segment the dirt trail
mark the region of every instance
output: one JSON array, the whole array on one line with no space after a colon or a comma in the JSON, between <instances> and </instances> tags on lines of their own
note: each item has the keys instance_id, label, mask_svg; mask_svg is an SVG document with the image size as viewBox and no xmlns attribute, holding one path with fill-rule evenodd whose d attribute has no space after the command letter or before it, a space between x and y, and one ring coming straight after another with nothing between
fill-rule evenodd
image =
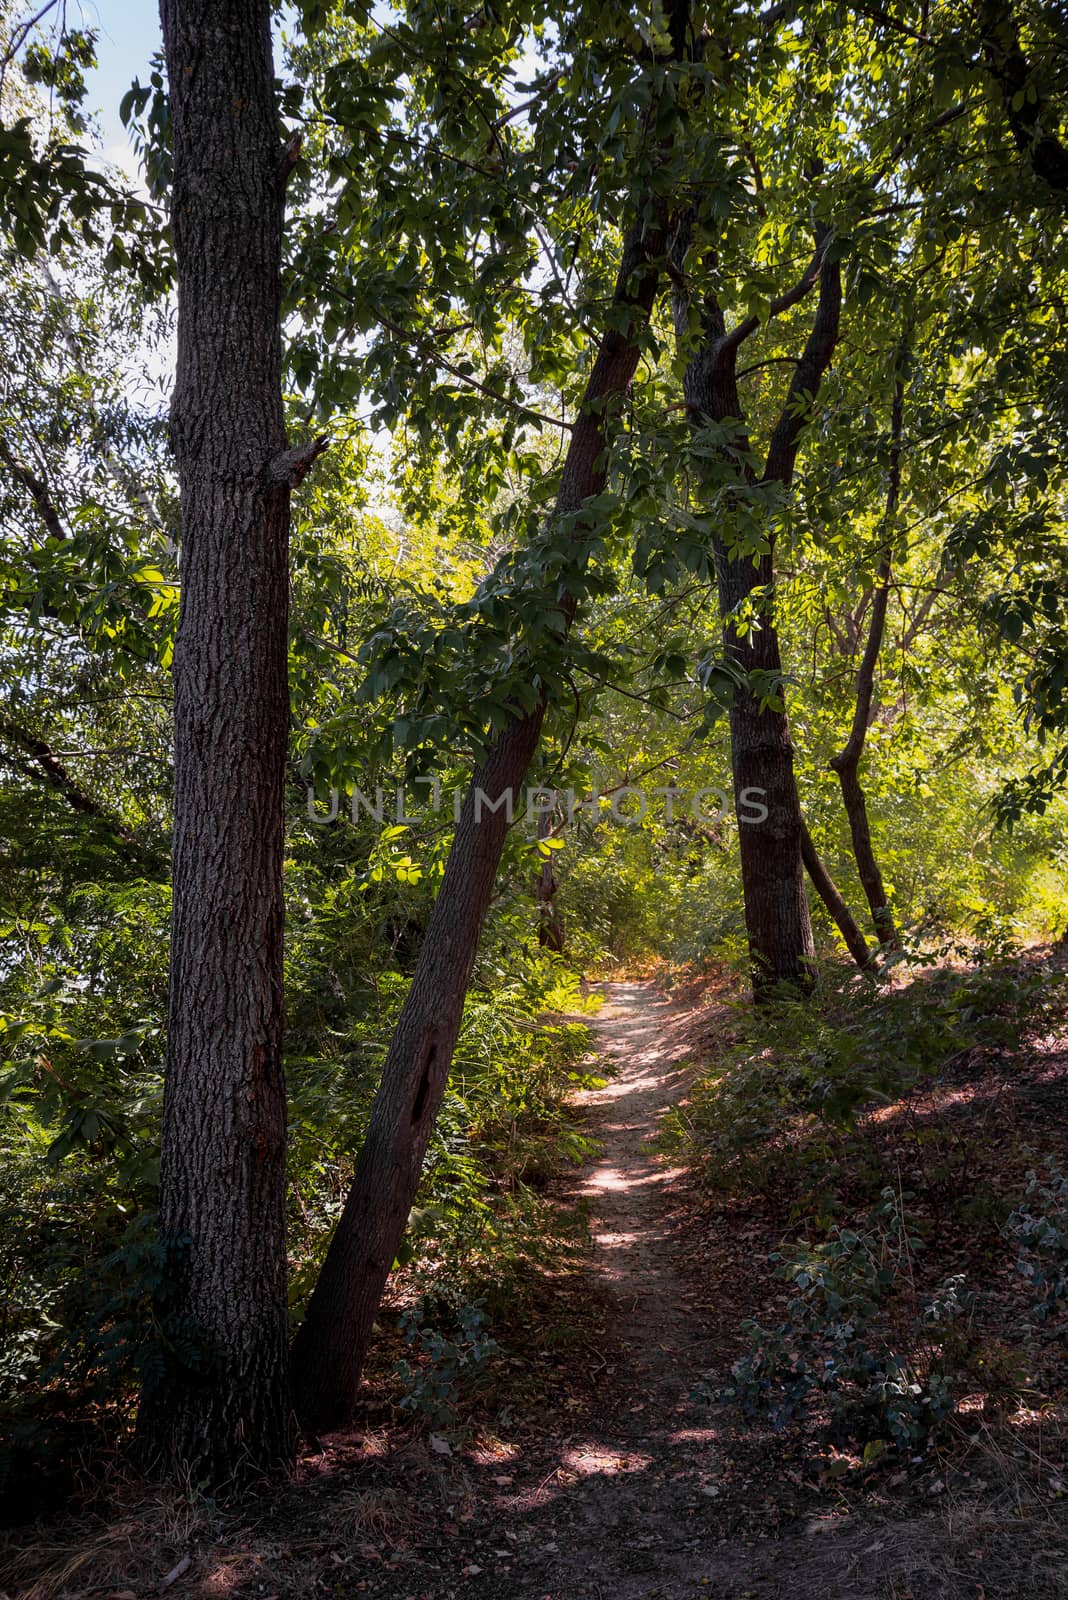
<instances>
[{"instance_id":1,"label":"dirt trail","mask_svg":"<svg viewBox=\"0 0 1068 1600\"><path fill-rule=\"evenodd\" d=\"M918 1600L942 1600L943 1589L885 1587L871 1571L872 1529L843 1518L832 1535L813 1521L782 1528L765 1484L723 1413L694 1397L702 1374L725 1380L730 1359L722 1342L724 1324L736 1331L738 1318L718 1283L707 1327L700 1312L709 1286L702 1287L686 1174L669 1168L656 1151L660 1119L687 1091L693 1070L685 1064L694 1014L647 982L604 983L605 1005L593 1024L597 1052L613 1067L609 1083L575 1097L599 1150L575 1180L574 1197L590 1205L591 1267L607 1289L622 1357L601 1375L597 1408L570 1425L561 1414L547 1413L541 1447L524 1461L514 1489L495 1500L496 1567L480 1568L475 1582L445 1594L480 1600L689 1600L713 1594L719 1600L877 1600L908 1591Z\"/></svg>"},{"instance_id":2,"label":"dirt trail","mask_svg":"<svg viewBox=\"0 0 1068 1600\"><path fill-rule=\"evenodd\" d=\"M519 1538L537 1524L540 1576L512 1590L518 1600L571 1600L707 1594L712 1574L723 1577L722 1564L702 1560L702 1549L719 1542L714 1524L719 1452L707 1408L691 1398L702 1369L707 1365L708 1338L693 1304L696 1296L682 1263L682 1173L671 1170L655 1152L660 1117L683 1095L691 1073L677 1064L679 1048L672 1025L686 1015L648 982L604 984L605 1005L593 1025L597 1050L613 1068L608 1085L576 1096L599 1152L576 1180L575 1193L590 1205L592 1265L610 1293L623 1358L603 1379L599 1412L556 1443L560 1465L550 1477L550 1494L514 1508L530 1517Z\"/></svg>"},{"instance_id":3,"label":"dirt trail","mask_svg":"<svg viewBox=\"0 0 1068 1600\"><path fill-rule=\"evenodd\" d=\"M593 1028L599 1053L615 1068L607 1088L588 1091L576 1098L586 1109L585 1126L600 1145L594 1164L582 1175L581 1192L590 1205L594 1264L619 1306L617 1329L629 1352L628 1364L618 1372L622 1401L638 1405L659 1423L658 1435L692 1408L685 1399L701 1366L700 1347L704 1341L692 1308L692 1287L682 1276L677 1235L682 1172L670 1169L656 1153L655 1143L662 1115L677 1102L687 1086L693 1070L674 1061L677 1050L665 1028L680 1012L649 983L633 982L604 985L605 1005ZM640 1389L640 1401L627 1391Z\"/></svg>"}]
</instances>

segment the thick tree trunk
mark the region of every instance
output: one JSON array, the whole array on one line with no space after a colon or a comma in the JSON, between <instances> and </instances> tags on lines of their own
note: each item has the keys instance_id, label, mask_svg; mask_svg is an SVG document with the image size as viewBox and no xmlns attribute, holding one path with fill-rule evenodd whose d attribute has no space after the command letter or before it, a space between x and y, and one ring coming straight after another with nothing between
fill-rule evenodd
<instances>
[{"instance_id":1,"label":"thick tree trunk","mask_svg":"<svg viewBox=\"0 0 1068 1600\"><path fill-rule=\"evenodd\" d=\"M351 1415L376 1311L401 1242L449 1072L468 985L506 835L505 811L489 807L508 791L516 802L540 736L544 706L511 722L494 745L468 793L406 1002L389 1048L354 1181L293 1349L296 1407L303 1427L312 1433L344 1423ZM587 499L601 491L607 479L608 417L629 388L639 359L639 341L654 302L667 233L661 225L638 223L627 231L610 319L572 432L555 510L557 518L576 516ZM575 600L569 593L559 603L564 633L575 615ZM575 529L579 561L584 542L580 518Z\"/></svg>"},{"instance_id":2,"label":"thick tree trunk","mask_svg":"<svg viewBox=\"0 0 1068 1600\"><path fill-rule=\"evenodd\" d=\"M740 688L735 694L729 712L733 790L739 826L739 848L746 928L751 960L754 995L761 996L784 984L804 989L811 985L815 952L801 856L802 820L794 770L794 752L786 711L761 706L754 694ZM717 540L716 557L720 613L728 620L751 594L771 582L771 556L759 561L729 558ZM727 620L724 633L726 653L745 673L781 674L780 652L773 616L766 609L757 631L741 638ZM768 814L762 821L752 821L753 805L762 805Z\"/></svg>"},{"instance_id":3,"label":"thick tree trunk","mask_svg":"<svg viewBox=\"0 0 1068 1600\"><path fill-rule=\"evenodd\" d=\"M864 935L819 854L807 825L802 818L802 859L809 877L827 910L836 924L849 951L860 968L866 968L871 955Z\"/></svg>"},{"instance_id":4,"label":"thick tree trunk","mask_svg":"<svg viewBox=\"0 0 1068 1600\"><path fill-rule=\"evenodd\" d=\"M730 709L732 776L739 832L742 884L754 995L761 999L783 984L803 990L811 988L814 948L802 859L803 826L793 766L793 749L786 711L763 704L750 687L738 687ZM773 316L795 304L819 284L818 305L803 353L798 359L785 404L770 439L762 482L789 488L805 421L837 342L841 300L840 268L828 259L829 229L820 227L813 260L800 281L771 308ZM726 656L747 676L758 672L770 693L778 691L781 662L773 609L774 547L759 555L737 555L717 533L713 543ZM690 353L682 382L689 418L697 437L709 422L735 425L736 460L752 459L737 383L737 352L759 324L752 316L727 332L724 312L712 292L706 292L701 302L701 341ZM681 224L671 246L678 274L675 302L676 331L682 342L690 338L690 298L683 275L692 233L692 217ZM753 821L753 804L762 804L768 813L762 822ZM756 482L756 471L746 466L743 474L750 485ZM695 475L700 482L704 457L696 456Z\"/></svg>"},{"instance_id":5,"label":"thick tree trunk","mask_svg":"<svg viewBox=\"0 0 1068 1600\"><path fill-rule=\"evenodd\" d=\"M179 287L178 361L171 422L182 506L181 611L174 666L175 712L174 878L168 1050L162 1136L160 1238L170 1254L160 1312L166 1331L197 1352L195 1365L176 1352L145 1384L138 1423L139 1454L147 1466L216 1485L277 1470L290 1460L295 1437L288 1388L284 1184L286 1117L282 1061L283 793L287 738L287 557L289 508L281 384L279 277L285 160L274 96L270 5L264 0L161 0L174 144L173 220Z\"/></svg>"}]
</instances>

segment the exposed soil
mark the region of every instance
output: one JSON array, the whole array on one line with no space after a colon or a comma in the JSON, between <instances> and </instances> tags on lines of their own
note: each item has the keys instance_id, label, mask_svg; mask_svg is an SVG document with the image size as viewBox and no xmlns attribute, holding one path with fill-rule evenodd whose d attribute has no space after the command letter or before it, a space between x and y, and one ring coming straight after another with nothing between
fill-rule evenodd
<instances>
[{"instance_id":1,"label":"exposed soil","mask_svg":"<svg viewBox=\"0 0 1068 1600\"><path fill-rule=\"evenodd\" d=\"M520 1394L465 1444L369 1409L357 1431L328 1440L286 1490L230 1511L157 1501L151 1535L142 1501L77 1551L56 1552L43 1585L9 1580L3 1592L36 1600L90 1594L140 1600L189 1554L191 1560L166 1591L172 1597L378 1596L386 1600L690 1600L981 1600L1068 1597L1068 1537L1055 1518L1024 1503L1010 1475L1006 1492L990 1487L990 1454L952 1483L900 1473L853 1492L813 1456L810 1441L746 1432L697 1396L702 1377L713 1387L727 1376L745 1316L774 1317L777 1288L765 1262L775 1238L773 1219L703 1209L687 1173L667 1167L654 1147L660 1118L686 1095L696 1060L708 1060L730 1024L728 1011L707 994L670 1000L651 981L604 984L605 1006L592 1026L608 1082L575 1098L597 1152L558 1190L562 1210L588 1209L592 1247L583 1269L534 1287L546 1299L513 1349Z\"/></svg>"},{"instance_id":2,"label":"exposed soil","mask_svg":"<svg viewBox=\"0 0 1068 1600\"><path fill-rule=\"evenodd\" d=\"M651 981L603 984L605 1004L594 1025L597 1048L612 1074L607 1085L575 1097L598 1151L560 1195L562 1205L588 1205L592 1247L583 1290L598 1340L579 1360L545 1366L545 1398L500 1439L435 1462L422 1441L407 1451L433 1527L391 1528L397 1544L337 1592L369 1593L400 1600L653 1600L688 1600L704 1594L731 1600L990 1600L994 1595L1068 1596L1068 1544L1035 1535L1030 1513L999 1520L986 1497L927 1498L932 1479L863 1494L850 1494L798 1443L746 1431L696 1396L702 1376L714 1387L727 1377L746 1315L773 1316L776 1290L765 1259L776 1238L762 1221L741 1222L735 1237L712 1237L687 1173L665 1165L654 1146L660 1119L687 1094L695 1059L707 1060L730 1023L726 1009L691 995L672 1002ZM717 1236L735 1225L723 1216L711 1226Z\"/></svg>"}]
</instances>

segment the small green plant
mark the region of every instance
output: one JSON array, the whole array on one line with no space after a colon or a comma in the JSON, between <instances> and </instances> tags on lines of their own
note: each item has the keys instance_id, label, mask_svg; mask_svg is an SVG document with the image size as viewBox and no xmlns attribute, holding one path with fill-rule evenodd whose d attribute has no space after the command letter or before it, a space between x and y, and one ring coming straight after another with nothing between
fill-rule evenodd
<instances>
[{"instance_id":1,"label":"small green plant","mask_svg":"<svg viewBox=\"0 0 1068 1600\"><path fill-rule=\"evenodd\" d=\"M1044 1180L1034 1169L1028 1173L1024 1200L1008 1219L1002 1232L1019 1245L1018 1270L1030 1283L1035 1294L1032 1311L1037 1320L1043 1320L1055 1312L1068 1298L1068 1179L1052 1156L1045 1161L1047 1176Z\"/></svg>"},{"instance_id":2,"label":"small green plant","mask_svg":"<svg viewBox=\"0 0 1068 1600\"><path fill-rule=\"evenodd\" d=\"M500 1348L485 1330L486 1318L481 1303L468 1301L456 1307L454 1325L450 1334L425 1321L429 1308L424 1301L401 1317L406 1342L416 1359L401 1359L395 1368L406 1390L399 1406L418 1412L438 1426L452 1426L462 1391L470 1393L484 1376L486 1363Z\"/></svg>"},{"instance_id":3,"label":"small green plant","mask_svg":"<svg viewBox=\"0 0 1068 1600\"><path fill-rule=\"evenodd\" d=\"M777 1274L793 1291L786 1321L771 1331L752 1321L743 1325L751 1348L732 1368L732 1383L719 1392L719 1399L739 1404L748 1419L766 1417L777 1430L803 1418L817 1398L829 1406L834 1424L910 1451L924 1446L937 1427L955 1409L960 1341L948 1337L949 1330L967 1323L973 1300L961 1276L948 1277L933 1295L917 1294L912 1259L922 1243L910 1232L900 1192L886 1188L881 1209L868 1230L835 1227L824 1242L775 1256Z\"/></svg>"}]
</instances>

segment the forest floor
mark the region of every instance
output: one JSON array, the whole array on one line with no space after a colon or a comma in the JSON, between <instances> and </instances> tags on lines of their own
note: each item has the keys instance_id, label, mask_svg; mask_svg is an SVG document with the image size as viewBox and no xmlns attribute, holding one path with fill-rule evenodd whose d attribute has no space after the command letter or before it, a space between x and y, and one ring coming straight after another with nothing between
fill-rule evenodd
<instances>
[{"instance_id":1,"label":"forest floor","mask_svg":"<svg viewBox=\"0 0 1068 1600\"><path fill-rule=\"evenodd\" d=\"M454 1432L403 1422L388 1402L371 1400L358 1428L304 1457L294 1483L257 1500L223 1508L188 1494L146 1504L132 1492L127 1516L113 1511L72 1544L19 1551L16 1573L0 1589L19 1600L88 1596L132 1600L163 1592L177 1600L296 1600L297 1595L376 1596L383 1600L781 1600L1050 1600L1068 1595L1068 1542L1063 1497L1050 1504L1025 1484L994 1430L980 1428L948 1463L936 1455L912 1473L847 1474L810 1439L753 1431L699 1398L701 1380L722 1384L738 1351L745 1316L774 1317L778 1288L765 1261L776 1240L760 1217L710 1215L688 1171L671 1167L657 1151L659 1125L730 1028L730 1010L709 990L672 999L650 981L603 984L604 1006L591 1025L606 1084L577 1092L575 1111L596 1146L584 1165L554 1183L554 1206L588 1220L589 1244L582 1261L534 1286L525 1325L501 1340L516 1382ZM1051 1471L1040 1439L1026 1448L1043 1484Z\"/></svg>"}]
</instances>

